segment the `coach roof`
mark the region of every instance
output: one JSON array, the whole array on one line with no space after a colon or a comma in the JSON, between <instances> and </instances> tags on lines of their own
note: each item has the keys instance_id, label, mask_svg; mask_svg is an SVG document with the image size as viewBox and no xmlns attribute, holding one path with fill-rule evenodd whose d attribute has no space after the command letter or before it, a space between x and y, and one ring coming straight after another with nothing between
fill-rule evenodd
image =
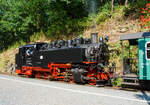
<instances>
[{"instance_id":1,"label":"coach roof","mask_svg":"<svg viewBox=\"0 0 150 105\"><path fill-rule=\"evenodd\" d=\"M128 34L120 36L120 40L131 40L143 38L150 37L150 32L138 32L140 33L136 33Z\"/></svg>"}]
</instances>

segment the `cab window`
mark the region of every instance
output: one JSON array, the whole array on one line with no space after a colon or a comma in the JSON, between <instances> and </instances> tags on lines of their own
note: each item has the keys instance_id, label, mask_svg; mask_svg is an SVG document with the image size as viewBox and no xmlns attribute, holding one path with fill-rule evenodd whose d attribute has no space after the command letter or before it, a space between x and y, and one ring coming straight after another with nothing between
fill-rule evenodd
<instances>
[{"instance_id":1,"label":"cab window","mask_svg":"<svg viewBox=\"0 0 150 105\"><path fill-rule=\"evenodd\" d=\"M150 41L148 44L147 42L146 49L146 59L150 59Z\"/></svg>"}]
</instances>

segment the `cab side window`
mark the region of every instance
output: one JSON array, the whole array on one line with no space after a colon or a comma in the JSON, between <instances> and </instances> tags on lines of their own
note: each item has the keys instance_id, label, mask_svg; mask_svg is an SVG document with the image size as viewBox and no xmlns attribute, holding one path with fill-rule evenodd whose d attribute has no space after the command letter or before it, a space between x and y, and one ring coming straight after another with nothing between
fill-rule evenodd
<instances>
[{"instance_id":1,"label":"cab side window","mask_svg":"<svg viewBox=\"0 0 150 105\"><path fill-rule=\"evenodd\" d=\"M150 41L148 44L147 42L146 49L146 59L150 59Z\"/></svg>"}]
</instances>

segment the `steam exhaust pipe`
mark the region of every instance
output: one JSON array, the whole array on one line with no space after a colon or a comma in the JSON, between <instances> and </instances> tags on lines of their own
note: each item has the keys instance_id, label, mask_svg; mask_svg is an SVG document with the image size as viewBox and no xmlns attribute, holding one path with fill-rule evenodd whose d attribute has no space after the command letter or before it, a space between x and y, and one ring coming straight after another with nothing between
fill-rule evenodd
<instances>
[{"instance_id":1,"label":"steam exhaust pipe","mask_svg":"<svg viewBox=\"0 0 150 105\"><path fill-rule=\"evenodd\" d=\"M98 41L98 33L91 33L91 42L93 43L97 43Z\"/></svg>"}]
</instances>

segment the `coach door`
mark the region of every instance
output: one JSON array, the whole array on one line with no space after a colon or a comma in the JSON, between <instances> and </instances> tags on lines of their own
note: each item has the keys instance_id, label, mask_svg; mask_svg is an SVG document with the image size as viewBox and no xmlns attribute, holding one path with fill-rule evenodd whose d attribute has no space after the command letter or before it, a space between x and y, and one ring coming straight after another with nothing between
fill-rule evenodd
<instances>
[{"instance_id":1,"label":"coach door","mask_svg":"<svg viewBox=\"0 0 150 105\"><path fill-rule=\"evenodd\" d=\"M145 38L143 39L139 39L139 43L138 41L139 47L139 79L142 80L150 80L150 38Z\"/></svg>"}]
</instances>

